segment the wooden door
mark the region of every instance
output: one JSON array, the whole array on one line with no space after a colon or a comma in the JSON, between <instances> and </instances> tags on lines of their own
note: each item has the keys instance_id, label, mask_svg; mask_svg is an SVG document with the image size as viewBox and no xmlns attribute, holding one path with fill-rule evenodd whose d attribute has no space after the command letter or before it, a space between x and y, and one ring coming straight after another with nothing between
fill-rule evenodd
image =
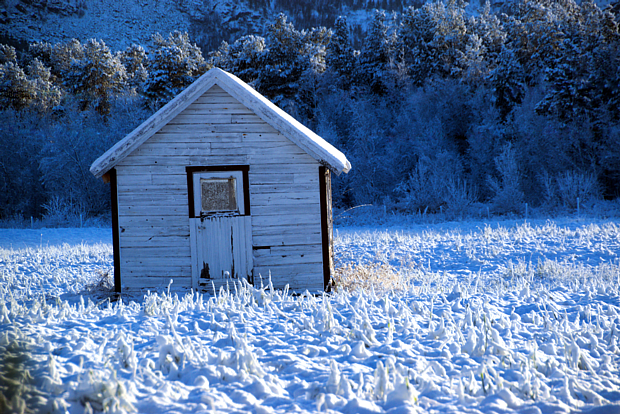
<instances>
[{"instance_id":1,"label":"wooden door","mask_svg":"<svg viewBox=\"0 0 620 414\"><path fill-rule=\"evenodd\" d=\"M193 210L190 205L190 228L192 267L192 285L196 289L213 293L213 286L217 292L221 286L234 288L232 284L243 278L251 280L252 268L252 244L251 237L252 231L247 186L247 168L246 171L239 170L223 171L188 171L192 179L187 181L191 186Z\"/></svg>"}]
</instances>

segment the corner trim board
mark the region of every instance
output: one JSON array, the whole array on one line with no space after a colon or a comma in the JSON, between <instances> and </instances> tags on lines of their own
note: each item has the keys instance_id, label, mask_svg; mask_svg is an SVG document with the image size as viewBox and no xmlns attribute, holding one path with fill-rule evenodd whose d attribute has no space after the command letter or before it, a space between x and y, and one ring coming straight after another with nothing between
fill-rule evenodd
<instances>
[{"instance_id":1,"label":"corner trim board","mask_svg":"<svg viewBox=\"0 0 620 414\"><path fill-rule=\"evenodd\" d=\"M319 169L320 201L321 219L322 254L323 268L323 274L324 290L328 292L331 290L332 282L333 265L332 260L332 243L333 239L332 234L331 196L331 181L330 170L324 166L320 166Z\"/></svg>"},{"instance_id":2,"label":"corner trim board","mask_svg":"<svg viewBox=\"0 0 620 414\"><path fill-rule=\"evenodd\" d=\"M112 217L112 228L113 250L114 274L114 285L116 293L121 293L121 271L120 248L120 232L119 223L118 202L117 179L117 173L115 167L108 172L110 180L111 203Z\"/></svg>"}]
</instances>

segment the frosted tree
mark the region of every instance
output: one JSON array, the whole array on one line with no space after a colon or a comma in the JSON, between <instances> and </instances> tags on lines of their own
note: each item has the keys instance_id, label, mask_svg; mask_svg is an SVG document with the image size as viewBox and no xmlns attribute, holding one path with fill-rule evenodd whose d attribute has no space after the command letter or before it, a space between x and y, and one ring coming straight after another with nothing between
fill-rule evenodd
<instances>
[{"instance_id":1,"label":"frosted tree","mask_svg":"<svg viewBox=\"0 0 620 414\"><path fill-rule=\"evenodd\" d=\"M0 108L12 108L18 110L28 107L30 102L36 97L32 83L28 80L25 72L17 63L10 61L0 66Z\"/></svg>"},{"instance_id":2,"label":"frosted tree","mask_svg":"<svg viewBox=\"0 0 620 414\"><path fill-rule=\"evenodd\" d=\"M259 91L269 97L273 102L284 106L286 101L290 104L298 95L301 85L302 76L308 71L321 74L325 69L325 58L326 48L332 32L324 28L319 28L301 32L295 29L293 24L288 21L286 15L280 14L273 23L267 27L266 43L267 47L263 52L261 61L263 66L256 84Z\"/></svg>"},{"instance_id":3,"label":"frosted tree","mask_svg":"<svg viewBox=\"0 0 620 414\"><path fill-rule=\"evenodd\" d=\"M43 112L51 110L60 104L62 96L62 92L59 86L58 86L53 83L50 69L37 59L34 59L29 65L27 69L27 74L35 94L34 98L29 105L34 109L40 112Z\"/></svg>"},{"instance_id":4,"label":"frosted tree","mask_svg":"<svg viewBox=\"0 0 620 414\"><path fill-rule=\"evenodd\" d=\"M266 48L266 43L264 38L259 36L249 35L238 39L233 43L222 42L217 51L210 53L208 63L214 67L218 67L234 74L246 82L251 83L259 78L262 65L261 61Z\"/></svg>"},{"instance_id":5,"label":"frosted tree","mask_svg":"<svg viewBox=\"0 0 620 414\"><path fill-rule=\"evenodd\" d=\"M464 4L451 0L446 4L439 2L426 3L419 9L410 7L404 11L400 31L400 39L402 46L404 61L414 82L420 85L428 78L437 75L442 77L457 76L462 72L462 66L465 62L465 53L469 40L469 60L473 62L481 59L475 55L483 54L484 43L478 38L468 36L467 20L464 15Z\"/></svg>"},{"instance_id":6,"label":"frosted tree","mask_svg":"<svg viewBox=\"0 0 620 414\"><path fill-rule=\"evenodd\" d=\"M8 45L2 44L0 44L0 64L4 64L10 62L16 62L17 58L16 51L14 47Z\"/></svg>"},{"instance_id":7,"label":"frosted tree","mask_svg":"<svg viewBox=\"0 0 620 414\"><path fill-rule=\"evenodd\" d=\"M53 77L58 79L62 83L70 71L74 60L80 60L84 58L84 46L77 39L72 39L64 42L57 43L53 46L47 43L43 43L35 44L31 49L31 53L45 64L51 68L51 72Z\"/></svg>"},{"instance_id":8,"label":"frosted tree","mask_svg":"<svg viewBox=\"0 0 620 414\"><path fill-rule=\"evenodd\" d=\"M158 107L166 103L192 83L201 75L205 73L209 67L197 45L190 42L188 34L175 31L165 38L158 33L152 37L153 46L149 52L148 61L148 77L144 86L144 94L152 103L154 107Z\"/></svg>"},{"instance_id":9,"label":"frosted tree","mask_svg":"<svg viewBox=\"0 0 620 414\"><path fill-rule=\"evenodd\" d=\"M91 39L84 45L82 58L72 60L64 79L65 87L78 98L82 111L90 106L102 114L109 114L112 98L122 92L126 86L127 74L118 56L113 55L103 41Z\"/></svg>"},{"instance_id":10,"label":"frosted tree","mask_svg":"<svg viewBox=\"0 0 620 414\"><path fill-rule=\"evenodd\" d=\"M30 109L41 112L49 110L59 104L61 96L61 90L51 82L51 76L49 68L47 68L39 61L35 58L25 72L16 62L11 61L0 65L0 108L12 108L17 110Z\"/></svg>"},{"instance_id":11,"label":"frosted tree","mask_svg":"<svg viewBox=\"0 0 620 414\"><path fill-rule=\"evenodd\" d=\"M525 94L527 85L525 72L513 49L504 47L498 56L496 66L490 73L487 80L492 90L495 104L499 110L501 116L505 119L512 110L514 106L520 104Z\"/></svg>"},{"instance_id":12,"label":"frosted tree","mask_svg":"<svg viewBox=\"0 0 620 414\"><path fill-rule=\"evenodd\" d=\"M457 65L462 71L462 76L467 80L481 81L488 76L498 65L498 59L506 41L506 34L502 24L498 18L490 12L490 5L488 0L479 14L470 18L467 24L467 31L465 47L462 54L458 59Z\"/></svg>"},{"instance_id":13,"label":"frosted tree","mask_svg":"<svg viewBox=\"0 0 620 414\"><path fill-rule=\"evenodd\" d=\"M512 6L511 14L505 17L504 26L508 35L510 46L514 51L525 71L527 84L538 83L547 68L553 67L561 54L562 44L566 36L566 28L574 24L574 12L577 6L572 0L564 0L556 2L544 0L522 0Z\"/></svg>"},{"instance_id":14,"label":"frosted tree","mask_svg":"<svg viewBox=\"0 0 620 414\"><path fill-rule=\"evenodd\" d=\"M380 94L386 93L391 83L393 75L396 70L396 57L397 35L392 21L388 19L385 11L375 11L359 54L356 78L359 84L369 87L373 93Z\"/></svg>"},{"instance_id":15,"label":"frosted tree","mask_svg":"<svg viewBox=\"0 0 620 414\"><path fill-rule=\"evenodd\" d=\"M350 28L347 23L346 18L341 16L336 19L334 32L330 40L326 53L326 61L327 67L331 69L337 76L340 84L345 90L349 89L351 83L351 79L355 71L356 56L357 52L352 47L349 36L350 32Z\"/></svg>"},{"instance_id":16,"label":"frosted tree","mask_svg":"<svg viewBox=\"0 0 620 414\"><path fill-rule=\"evenodd\" d=\"M618 65L618 53L620 49L620 35L618 31L618 25L612 13L601 11L593 2L588 2L570 9L570 18L565 19L563 30L564 36L558 46L558 56L545 73L545 80L549 87L548 93L541 102L537 109L541 113L553 115L565 120L577 116L585 116L591 119L598 117L601 110L616 112L620 87Z\"/></svg>"},{"instance_id":17,"label":"frosted tree","mask_svg":"<svg viewBox=\"0 0 620 414\"><path fill-rule=\"evenodd\" d=\"M147 54L144 48L141 45L133 44L119 54L120 62L124 65L127 76L127 83L131 91L134 93L142 86L148 77L148 72L145 65L147 65Z\"/></svg>"},{"instance_id":18,"label":"frosted tree","mask_svg":"<svg viewBox=\"0 0 620 414\"><path fill-rule=\"evenodd\" d=\"M432 8L426 4L420 8L409 7L403 12L402 19L399 31L399 38L403 52L403 58L410 76L416 85L421 85L433 71L432 68L433 63L436 59L436 52L432 45L434 34L434 14Z\"/></svg>"},{"instance_id":19,"label":"frosted tree","mask_svg":"<svg viewBox=\"0 0 620 414\"><path fill-rule=\"evenodd\" d=\"M495 60L501 52L505 43L507 40L507 34L500 19L495 14L491 13L490 4L488 0L478 15L473 16L468 24L468 31L477 35L482 41L482 43L486 50L488 60L491 61Z\"/></svg>"},{"instance_id":20,"label":"frosted tree","mask_svg":"<svg viewBox=\"0 0 620 414\"><path fill-rule=\"evenodd\" d=\"M521 173L516 158L515 151L510 143L506 143L502 151L495 159L495 164L498 174L495 176L489 176L488 181L491 188L495 194L493 198L493 203L495 211L501 213L516 212L520 212L523 207L524 195L520 188L521 182Z\"/></svg>"}]
</instances>

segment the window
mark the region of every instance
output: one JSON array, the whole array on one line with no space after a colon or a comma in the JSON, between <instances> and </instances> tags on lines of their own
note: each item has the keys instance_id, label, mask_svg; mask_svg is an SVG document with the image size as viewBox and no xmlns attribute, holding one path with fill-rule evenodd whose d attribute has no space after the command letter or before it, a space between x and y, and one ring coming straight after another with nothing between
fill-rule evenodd
<instances>
[{"instance_id":1,"label":"window","mask_svg":"<svg viewBox=\"0 0 620 414\"><path fill-rule=\"evenodd\" d=\"M238 211L238 207L236 193L236 178L232 177L227 179L221 178L200 178L201 196L201 212L215 212Z\"/></svg>"}]
</instances>

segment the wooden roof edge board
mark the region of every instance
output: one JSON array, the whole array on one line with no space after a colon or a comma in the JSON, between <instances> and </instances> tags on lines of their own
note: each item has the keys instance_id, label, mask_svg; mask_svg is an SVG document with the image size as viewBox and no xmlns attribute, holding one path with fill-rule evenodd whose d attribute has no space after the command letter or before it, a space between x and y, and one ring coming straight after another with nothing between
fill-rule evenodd
<instances>
[{"instance_id":1,"label":"wooden roof edge board","mask_svg":"<svg viewBox=\"0 0 620 414\"><path fill-rule=\"evenodd\" d=\"M216 84L257 114L262 119L279 131L320 163L328 167L338 175L343 172L347 173L351 168L351 164L341 152L260 94L244 82L235 76L218 68L213 68L202 76L139 126L128 135L117 143L91 164L90 172L97 177L101 177L120 162L144 142L158 131L173 118L185 109L206 91Z\"/></svg>"}]
</instances>

